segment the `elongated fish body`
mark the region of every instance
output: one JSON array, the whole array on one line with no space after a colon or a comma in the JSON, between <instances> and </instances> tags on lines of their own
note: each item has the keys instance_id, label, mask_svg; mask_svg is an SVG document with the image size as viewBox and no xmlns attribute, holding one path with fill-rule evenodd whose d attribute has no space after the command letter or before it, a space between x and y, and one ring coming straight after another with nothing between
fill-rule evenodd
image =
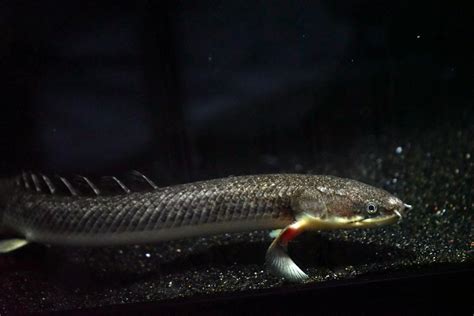
<instances>
[{"instance_id":1,"label":"elongated fish body","mask_svg":"<svg viewBox=\"0 0 474 316\"><path fill-rule=\"evenodd\" d=\"M228 178L187 184L157 189L152 191L108 196L87 197L79 196L60 196L44 194L18 189L8 198L2 223L30 241L53 244L101 245L147 243L188 237L247 230L283 228L295 219L290 207L291 197L302 184L303 179L298 177L287 178L280 176L257 176Z\"/></svg>"},{"instance_id":2,"label":"elongated fish body","mask_svg":"<svg viewBox=\"0 0 474 316\"><path fill-rule=\"evenodd\" d=\"M264 229L284 229L267 251L267 264L274 273L293 281L301 281L307 277L286 254L286 246L289 240L304 230L314 230L378 226L396 222L408 206L387 192L367 185L357 181L328 176L289 174L230 177L154 189L146 192L136 192L107 196L62 195L43 193L34 175L30 175L37 182L18 179L4 180L0 185L1 226L19 237L12 242L21 246L29 242L45 243L55 245L73 245L92 246L149 243L196 236ZM4 243L6 251L15 249L11 240Z\"/></svg>"}]
</instances>

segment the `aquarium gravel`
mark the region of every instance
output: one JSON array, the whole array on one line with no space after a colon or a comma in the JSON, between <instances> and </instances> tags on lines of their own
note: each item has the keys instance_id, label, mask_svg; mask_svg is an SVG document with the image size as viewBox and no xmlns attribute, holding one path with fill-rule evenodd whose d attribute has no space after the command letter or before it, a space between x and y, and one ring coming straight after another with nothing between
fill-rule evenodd
<instances>
[{"instance_id":1,"label":"aquarium gravel","mask_svg":"<svg viewBox=\"0 0 474 316\"><path fill-rule=\"evenodd\" d=\"M471 266L474 262L474 197L474 134L472 129L452 130L441 128L416 133L407 138L388 134L383 137L369 137L351 146L344 156L336 157L326 152L316 157L301 157L297 159L281 157L270 157L273 164L277 161L282 172L295 172L322 173L353 178L387 189L413 205L413 209L400 224L375 229L310 233L305 233L290 244L290 254L312 279L305 285L291 284L266 273L264 265L265 252L271 240L267 231L231 234L144 246L100 248L65 248L31 245L22 250L0 257L0 313L70 310L138 302L155 302L178 298L209 297L218 294L286 287L317 286L329 281L333 282L370 276L374 277L399 272L458 266ZM265 163L270 159L264 156L261 163Z\"/></svg>"}]
</instances>

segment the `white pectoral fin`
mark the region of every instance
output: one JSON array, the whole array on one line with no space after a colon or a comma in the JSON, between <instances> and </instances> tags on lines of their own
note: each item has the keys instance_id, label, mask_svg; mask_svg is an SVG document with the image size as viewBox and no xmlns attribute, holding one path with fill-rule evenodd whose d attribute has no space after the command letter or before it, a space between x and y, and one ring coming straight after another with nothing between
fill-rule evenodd
<instances>
[{"instance_id":1,"label":"white pectoral fin","mask_svg":"<svg viewBox=\"0 0 474 316\"><path fill-rule=\"evenodd\" d=\"M0 253L7 253L15 250L24 246L28 244L28 241L24 239L12 238L13 239L8 239L0 240Z\"/></svg>"},{"instance_id":2,"label":"white pectoral fin","mask_svg":"<svg viewBox=\"0 0 474 316\"><path fill-rule=\"evenodd\" d=\"M276 238L281 234L282 230L283 229L276 229L274 230L273 230L269 232L269 236L272 238Z\"/></svg>"},{"instance_id":3,"label":"white pectoral fin","mask_svg":"<svg viewBox=\"0 0 474 316\"><path fill-rule=\"evenodd\" d=\"M286 227L271 244L266 253L266 265L268 270L273 274L280 277L283 277L289 281L294 282L303 282L309 278L296 264L289 256L287 252L287 248L288 242L303 231L306 222L303 219L302 221L298 221Z\"/></svg>"},{"instance_id":4,"label":"white pectoral fin","mask_svg":"<svg viewBox=\"0 0 474 316\"><path fill-rule=\"evenodd\" d=\"M302 282L308 279L308 275L303 272L294 262L289 256L285 248L285 247L277 243L271 245L267 252L266 257L266 264L269 271L273 274L277 276L282 277L289 281L294 282Z\"/></svg>"}]
</instances>

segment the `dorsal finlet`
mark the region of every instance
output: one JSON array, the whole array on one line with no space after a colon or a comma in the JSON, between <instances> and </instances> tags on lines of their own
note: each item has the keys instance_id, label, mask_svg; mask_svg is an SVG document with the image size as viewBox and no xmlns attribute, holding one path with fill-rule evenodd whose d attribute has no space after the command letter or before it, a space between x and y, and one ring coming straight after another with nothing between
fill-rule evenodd
<instances>
[{"instance_id":1,"label":"dorsal finlet","mask_svg":"<svg viewBox=\"0 0 474 316\"><path fill-rule=\"evenodd\" d=\"M48 188L50 193L55 195L56 189L54 185L50 179L45 175L44 174L40 174L40 175Z\"/></svg>"},{"instance_id":2,"label":"dorsal finlet","mask_svg":"<svg viewBox=\"0 0 474 316\"><path fill-rule=\"evenodd\" d=\"M42 192L38 177L37 176L36 174L32 173L30 175L35 188L36 192Z\"/></svg>"},{"instance_id":3,"label":"dorsal finlet","mask_svg":"<svg viewBox=\"0 0 474 316\"><path fill-rule=\"evenodd\" d=\"M125 193L129 194L131 191L125 184L116 177L115 176L111 176L113 177L109 177L118 184L122 190L124 190Z\"/></svg>"},{"instance_id":4,"label":"dorsal finlet","mask_svg":"<svg viewBox=\"0 0 474 316\"><path fill-rule=\"evenodd\" d=\"M26 189L30 189L30 185L28 179L27 173L24 170L22 173L22 177L24 186Z\"/></svg>"},{"instance_id":5,"label":"dorsal finlet","mask_svg":"<svg viewBox=\"0 0 474 316\"><path fill-rule=\"evenodd\" d=\"M72 185L66 178L59 176L58 177L62 183L66 186L72 196L77 196L78 194L77 192Z\"/></svg>"},{"instance_id":6,"label":"dorsal finlet","mask_svg":"<svg viewBox=\"0 0 474 316\"><path fill-rule=\"evenodd\" d=\"M101 192L95 184L90 180L87 177L83 176L79 176L81 179L85 181L92 190L96 196L101 194Z\"/></svg>"},{"instance_id":7,"label":"dorsal finlet","mask_svg":"<svg viewBox=\"0 0 474 316\"><path fill-rule=\"evenodd\" d=\"M154 190L158 189L158 186L151 180L142 173L136 170L133 170L132 173L133 174L141 178L147 182Z\"/></svg>"},{"instance_id":8,"label":"dorsal finlet","mask_svg":"<svg viewBox=\"0 0 474 316\"><path fill-rule=\"evenodd\" d=\"M159 186L147 176L138 170L132 170L122 175L126 176L123 180L120 176L105 176L101 177L84 175L67 176L58 174L47 175L43 173L23 170L13 180L15 185L22 189L43 194L74 196L87 196L91 195L98 196L106 196L118 194L128 194L132 192L139 192L159 189Z\"/></svg>"}]
</instances>

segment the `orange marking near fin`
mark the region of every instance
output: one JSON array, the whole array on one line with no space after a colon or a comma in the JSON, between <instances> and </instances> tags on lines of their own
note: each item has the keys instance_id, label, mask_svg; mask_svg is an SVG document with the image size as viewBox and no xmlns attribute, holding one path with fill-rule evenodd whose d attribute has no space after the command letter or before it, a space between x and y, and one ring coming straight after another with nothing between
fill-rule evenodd
<instances>
[{"instance_id":1,"label":"orange marking near fin","mask_svg":"<svg viewBox=\"0 0 474 316\"><path fill-rule=\"evenodd\" d=\"M280 238L279 236L280 241L280 245L287 246L289 241L290 241L300 234L304 231L305 222L295 222L295 223L289 226L282 232Z\"/></svg>"}]
</instances>

